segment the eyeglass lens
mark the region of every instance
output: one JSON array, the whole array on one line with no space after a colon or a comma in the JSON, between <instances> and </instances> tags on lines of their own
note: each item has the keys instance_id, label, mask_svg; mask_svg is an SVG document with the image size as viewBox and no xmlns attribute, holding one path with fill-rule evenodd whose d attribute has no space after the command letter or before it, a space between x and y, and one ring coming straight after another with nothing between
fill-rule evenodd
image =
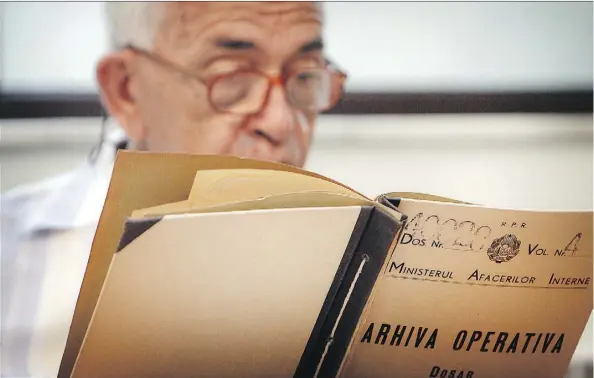
<instances>
[{"instance_id":1,"label":"eyeglass lens","mask_svg":"<svg viewBox=\"0 0 594 378\"><path fill-rule=\"evenodd\" d=\"M260 111L266 100L269 90L270 83L268 78L258 73L243 72L223 77L213 83L210 94L212 103L220 109L229 112L246 114ZM338 79L333 73L322 69L303 70L292 76L286 83L286 91L288 99L294 106L311 111L319 111L331 106L338 96L335 83Z\"/></svg>"}]
</instances>

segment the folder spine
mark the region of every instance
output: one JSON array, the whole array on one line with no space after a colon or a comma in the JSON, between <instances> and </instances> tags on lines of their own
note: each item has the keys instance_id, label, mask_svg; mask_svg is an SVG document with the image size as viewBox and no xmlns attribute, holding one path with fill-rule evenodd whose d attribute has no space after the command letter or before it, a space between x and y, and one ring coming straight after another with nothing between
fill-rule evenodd
<instances>
[{"instance_id":1,"label":"folder spine","mask_svg":"<svg viewBox=\"0 0 594 378\"><path fill-rule=\"evenodd\" d=\"M329 293L326 301L331 303L329 309L323 309L317 322L324 322L316 326L296 371L293 377L334 377L337 373L353 336L361 315L398 232L402 228L402 223L376 207L365 208L360 217L361 223L360 230L355 229L341 266Z\"/></svg>"},{"instance_id":2,"label":"folder spine","mask_svg":"<svg viewBox=\"0 0 594 378\"><path fill-rule=\"evenodd\" d=\"M378 208L374 208L367 226L362 236L347 276L350 282L356 277L360 261L368 259L358 277L352 290L347 284L342 286L337 297L337 304L348 299L340 317L333 337L330 345L321 365L316 377L336 377L355 332L356 328L373 288L390 252L394 242L403 225L402 221L395 219ZM336 313L342 310L339 306L331 310Z\"/></svg>"}]
</instances>

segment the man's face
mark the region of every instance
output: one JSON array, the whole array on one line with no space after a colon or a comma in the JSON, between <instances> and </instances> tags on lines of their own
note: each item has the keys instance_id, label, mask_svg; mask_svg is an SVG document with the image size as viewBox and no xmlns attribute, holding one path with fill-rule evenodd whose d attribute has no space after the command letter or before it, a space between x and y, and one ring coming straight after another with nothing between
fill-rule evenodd
<instances>
[{"instance_id":1,"label":"man's face","mask_svg":"<svg viewBox=\"0 0 594 378\"><path fill-rule=\"evenodd\" d=\"M298 69L324 67L325 63L322 53L322 24L321 15L313 3L259 3L247 2L235 3L217 2L201 3L167 3L163 21L157 33L152 53L202 78L202 82L168 68L141 54L125 51L126 79L117 87L121 97L125 99L125 106L118 104L110 106L109 89L102 94L111 112L127 131L128 135L144 148L153 151L230 155L282 162L298 166L304 165L310 144L316 112L301 110L291 104L282 86L273 85L260 111L253 114L229 114L214 108L209 98L209 87L205 84L217 77L239 71L252 70L261 72L273 77L285 75ZM104 85L99 73L102 89L114 84Z\"/></svg>"}]
</instances>

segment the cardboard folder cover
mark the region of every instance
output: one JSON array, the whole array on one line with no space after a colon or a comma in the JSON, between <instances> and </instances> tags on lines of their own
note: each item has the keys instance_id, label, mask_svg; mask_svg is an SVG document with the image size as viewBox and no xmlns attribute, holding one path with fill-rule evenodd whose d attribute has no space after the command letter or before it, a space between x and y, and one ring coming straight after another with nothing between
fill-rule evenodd
<instances>
[{"instance_id":1,"label":"cardboard folder cover","mask_svg":"<svg viewBox=\"0 0 594 378\"><path fill-rule=\"evenodd\" d=\"M424 194L392 193L370 199L331 179L284 165L236 158L130 152L119 152L91 253L58 377L372 377L563 377L592 309L592 211L552 212L487 208Z\"/></svg>"}]
</instances>

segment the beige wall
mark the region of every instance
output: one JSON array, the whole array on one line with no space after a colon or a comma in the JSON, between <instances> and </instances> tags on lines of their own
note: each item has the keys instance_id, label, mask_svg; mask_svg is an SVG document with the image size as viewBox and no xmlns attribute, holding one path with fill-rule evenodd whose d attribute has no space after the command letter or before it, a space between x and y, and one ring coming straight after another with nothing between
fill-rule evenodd
<instances>
[{"instance_id":1,"label":"beige wall","mask_svg":"<svg viewBox=\"0 0 594 378\"><path fill-rule=\"evenodd\" d=\"M542 208L592 208L592 116L514 115L411 115L404 116L328 117L322 121L310 161L310 168L349 184L370 195L388 191L415 191L428 192L494 206Z\"/></svg>"},{"instance_id":2,"label":"beige wall","mask_svg":"<svg viewBox=\"0 0 594 378\"><path fill-rule=\"evenodd\" d=\"M307 168L337 179L371 196L386 191L423 191L494 206L566 209L574 208L589 209L593 207L592 191L593 149L592 114L586 115L405 115L383 116L325 116L320 119ZM96 119L59 119L55 120L21 120L1 121L0 158L3 191L17 184L52 174L73 166L86 156L90 147L98 138L100 121Z\"/></svg>"}]
</instances>

